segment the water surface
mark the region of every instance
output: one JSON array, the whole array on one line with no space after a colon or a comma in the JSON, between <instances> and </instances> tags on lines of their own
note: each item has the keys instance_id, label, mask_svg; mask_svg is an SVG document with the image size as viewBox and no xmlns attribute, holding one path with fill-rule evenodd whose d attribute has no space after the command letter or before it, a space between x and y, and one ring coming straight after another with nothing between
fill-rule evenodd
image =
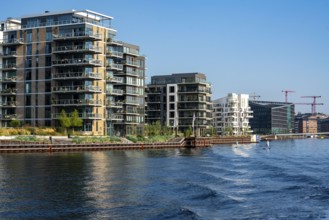
<instances>
[{"instance_id":1,"label":"water surface","mask_svg":"<svg viewBox=\"0 0 329 220\"><path fill-rule=\"evenodd\" d=\"M0 155L0 219L329 219L329 140L305 139L307 140L272 141L268 150L265 143L242 145L222 145L209 148L130 151L112 151L76 153L4 154Z\"/></svg>"}]
</instances>

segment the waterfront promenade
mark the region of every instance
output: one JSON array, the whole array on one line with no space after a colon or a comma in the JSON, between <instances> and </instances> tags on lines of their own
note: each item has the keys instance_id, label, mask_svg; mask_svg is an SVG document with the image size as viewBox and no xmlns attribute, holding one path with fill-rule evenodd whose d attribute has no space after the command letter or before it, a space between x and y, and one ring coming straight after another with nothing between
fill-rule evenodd
<instances>
[{"instance_id":1,"label":"waterfront promenade","mask_svg":"<svg viewBox=\"0 0 329 220\"><path fill-rule=\"evenodd\" d=\"M0 153L21 153L44 152L63 152L86 151L93 151L116 150L133 150L156 149L184 148L195 147L209 147L215 144L236 144L237 142L242 144L245 143L251 143L250 137L199 137L197 138L193 137L188 138L175 138L167 142L157 143L99 143L77 144L70 142L69 139L63 139L60 141L54 141L54 143L42 142L31 142L10 140L0 140Z\"/></svg>"}]
</instances>

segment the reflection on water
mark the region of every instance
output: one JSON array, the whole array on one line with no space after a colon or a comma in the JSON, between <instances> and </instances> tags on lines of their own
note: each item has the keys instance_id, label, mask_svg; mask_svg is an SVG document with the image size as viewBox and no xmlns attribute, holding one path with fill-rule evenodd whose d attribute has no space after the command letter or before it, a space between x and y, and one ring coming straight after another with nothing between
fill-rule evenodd
<instances>
[{"instance_id":1,"label":"reflection on water","mask_svg":"<svg viewBox=\"0 0 329 220\"><path fill-rule=\"evenodd\" d=\"M328 179L329 140L313 140L272 141L270 150L265 149L267 143L262 143L250 145L216 146L209 148L130 151L115 151L72 153L34 154L0 154L0 219L132 219L208 219L232 219L232 212L237 219L320 219L328 217L327 203L329 196Z\"/></svg>"}]
</instances>

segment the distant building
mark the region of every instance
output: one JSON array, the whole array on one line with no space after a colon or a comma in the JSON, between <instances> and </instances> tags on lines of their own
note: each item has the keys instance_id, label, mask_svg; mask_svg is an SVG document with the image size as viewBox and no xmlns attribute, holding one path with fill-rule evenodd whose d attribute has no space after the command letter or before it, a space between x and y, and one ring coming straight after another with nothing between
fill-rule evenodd
<instances>
[{"instance_id":1,"label":"distant building","mask_svg":"<svg viewBox=\"0 0 329 220\"><path fill-rule=\"evenodd\" d=\"M151 83L147 85L147 123L153 123L157 121L160 121L162 125L166 125L173 128L177 128L181 131L184 131L194 125L197 131L202 135L204 135L207 128L212 125L212 113L211 90L211 84L206 81L206 75L202 73L177 73L177 74L154 76L151 77Z\"/></svg>"},{"instance_id":2,"label":"distant building","mask_svg":"<svg viewBox=\"0 0 329 220\"><path fill-rule=\"evenodd\" d=\"M72 10L57 12L46 12L17 19L10 18L0 23L0 127L8 127L11 120L19 120L23 125L60 127L59 116L63 109L68 115L76 109L83 120L83 124L79 131L84 134L105 135L116 135L143 134L143 129L145 113L145 58L139 54L139 46L115 40L117 31L112 28L112 17L88 10Z\"/></svg>"},{"instance_id":3,"label":"distant building","mask_svg":"<svg viewBox=\"0 0 329 220\"><path fill-rule=\"evenodd\" d=\"M310 133L325 132L326 128L328 128L328 118L326 115L322 114L310 114L312 113L300 114L300 113L295 116L295 133ZM327 130L328 132L329 130L329 129Z\"/></svg>"},{"instance_id":4,"label":"distant building","mask_svg":"<svg viewBox=\"0 0 329 220\"><path fill-rule=\"evenodd\" d=\"M227 96L213 101L213 111L214 126L216 130L219 135L229 134L234 135L242 135L247 134L252 132L249 125L249 119L252 118L252 112L249 106L249 94L241 94L229 93Z\"/></svg>"},{"instance_id":5,"label":"distant building","mask_svg":"<svg viewBox=\"0 0 329 220\"><path fill-rule=\"evenodd\" d=\"M325 118L319 119L318 122L318 132L329 132L329 116L328 116Z\"/></svg>"},{"instance_id":6,"label":"distant building","mask_svg":"<svg viewBox=\"0 0 329 220\"><path fill-rule=\"evenodd\" d=\"M283 102L259 101L249 101L249 104L253 113L253 118L250 119L250 124L251 128L255 133L262 134L270 134L289 133L293 133L294 127L294 117L295 107L293 103Z\"/></svg>"}]
</instances>

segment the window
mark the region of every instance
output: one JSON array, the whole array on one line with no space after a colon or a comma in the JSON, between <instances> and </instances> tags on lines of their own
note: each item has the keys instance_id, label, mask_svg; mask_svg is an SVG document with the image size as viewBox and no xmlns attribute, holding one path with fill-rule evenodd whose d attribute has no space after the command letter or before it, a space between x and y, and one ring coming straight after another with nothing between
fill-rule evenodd
<instances>
[{"instance_id":1,"label":"window","mask_svg":"<svg viewBox=\"0 0 329 220\"><path fill-rule=\"evenodd\" d=\"M170 86L169 90L170 88L170 93L174 93L175 91L175 87L174 86Z\"/></svg>"},{"instance_id":2,"label":"window","mask_svg":"<svg viewBox=\"0 0 329 220\"><path fill-rule=\"evenodd\" d=\"M170 104L170 110L174 110L175 108L175 104Z\"/></svg>"},{"instance_id":3,"label":"window","mask_svg":"<svg viewBox=\"0 0 329 220\"><path fill-rule=\"evenodd\" d=\"M175 112L170 112L170 116L168 117L173 118L175 117Z\"/></svg>"},{"instance_id":4,"label":"window","mask_svg":"<svg viewBox=\"0 0 329 220\"><path fill-rule=\"evenodd\" d=\"M171 102L175 102L175 96L171 95L169 98L170 103Z\"/></svg>"}]
</instances>

